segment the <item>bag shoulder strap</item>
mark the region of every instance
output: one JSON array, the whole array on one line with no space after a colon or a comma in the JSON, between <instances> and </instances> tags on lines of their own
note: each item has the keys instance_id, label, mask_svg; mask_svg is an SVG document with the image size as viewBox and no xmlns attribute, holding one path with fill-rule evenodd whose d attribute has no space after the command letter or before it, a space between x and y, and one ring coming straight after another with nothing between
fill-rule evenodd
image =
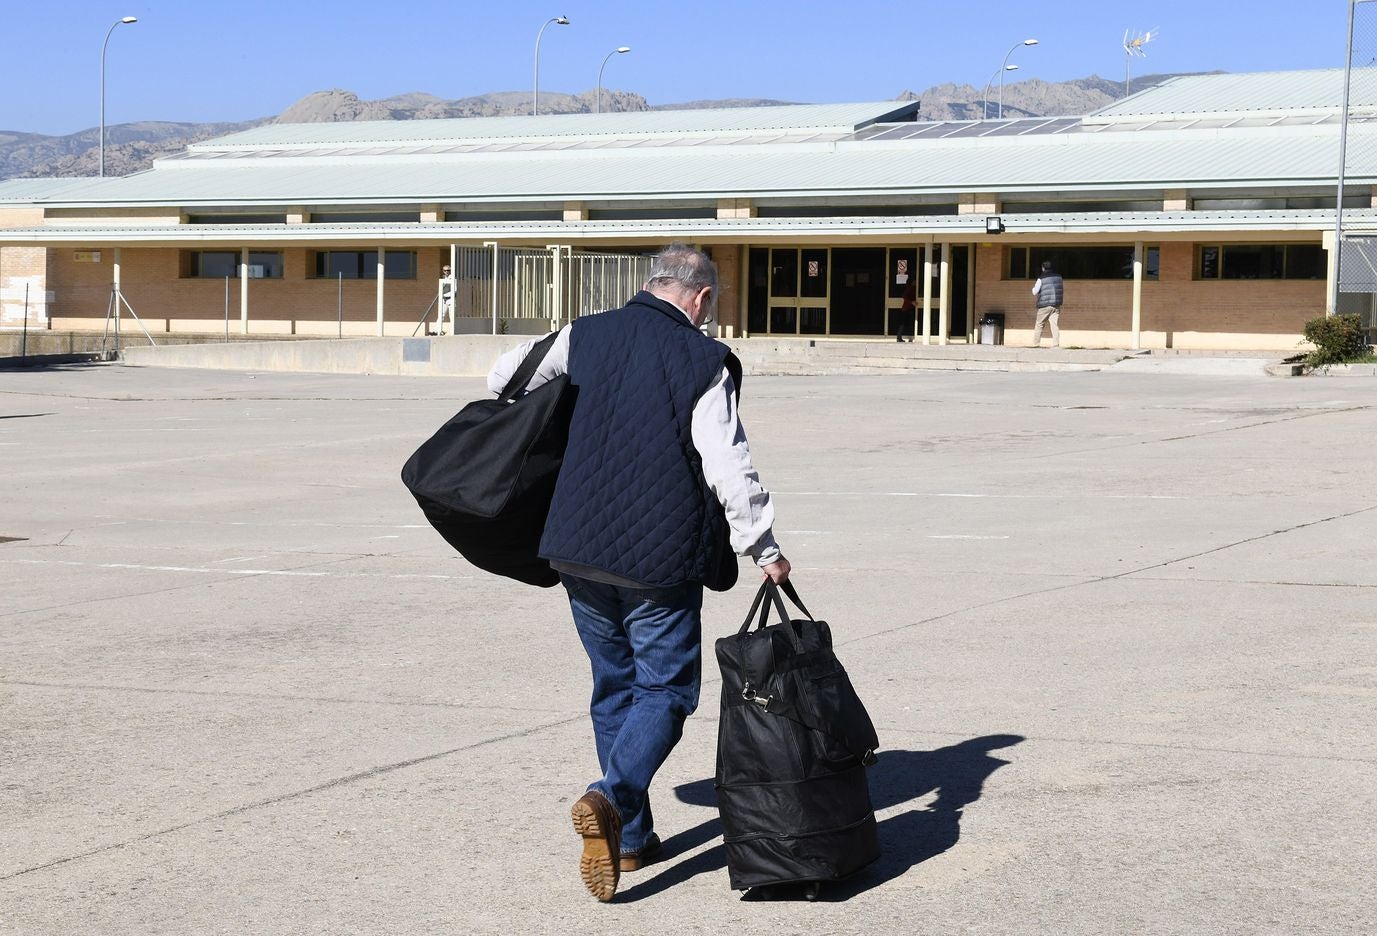
<instances>
[{"instance_id":1,"label":"bag shoulder strap","mask_svg":"<svg viewBox=\"0 0 1377 936\"><path fill-rule=\"evenodd\" d=\"M536 343L529 351L497 398L508 402L515 399L515 395L528 384L559 335L558 331L551 333Z\"/></svg>"},{"instance_id":2,"label":"bag shoulder strap","mask_svg":"<svg viewBox=\"0 0 1377 936\"><path fill-rule=\"evenodd\" d=\"M728 351L723 364L733 382L737 406L739 404L742 391L743 375L743 369L740 361L733 352Z\"/></svg>"}]
</instances>

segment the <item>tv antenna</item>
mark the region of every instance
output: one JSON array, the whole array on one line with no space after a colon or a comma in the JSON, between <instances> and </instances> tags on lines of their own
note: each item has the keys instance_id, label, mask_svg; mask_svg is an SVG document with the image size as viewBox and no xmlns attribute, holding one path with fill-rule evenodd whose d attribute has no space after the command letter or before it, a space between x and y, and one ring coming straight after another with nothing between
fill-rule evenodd
<instances>
[{"instance_id":1,"label":"tv antenna","mask_svg":"<svg viewBox=\"0 0 1377 936\"><path fill-rule=\"evenodd\" d=\"M1155 28L1139 33L1134 33L1130 30L1125 31L1122 44L1126 57L1125 68L1125 96L1130 95L1130 65L1133 57L1146 58L1145 45L1160 35L1160 30Z\"/></svg>"}]
</instances>

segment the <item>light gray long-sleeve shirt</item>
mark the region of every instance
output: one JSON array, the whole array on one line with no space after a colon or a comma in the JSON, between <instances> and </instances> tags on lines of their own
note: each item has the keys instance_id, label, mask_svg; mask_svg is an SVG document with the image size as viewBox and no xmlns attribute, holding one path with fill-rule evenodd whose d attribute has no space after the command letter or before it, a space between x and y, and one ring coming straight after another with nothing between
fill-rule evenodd
<instances>
[{"instance_id":1,"label":"light gray long-sleeve shirt","mask_svg":"<svg viewBox=\"0 0 1377 936\"><path fill-rule=\"evenodd\" d=\"M727 368L723 371L695 404L691 419L692 442L701 459L705 479L723 506L731 532L731 546L738 555L749 555L759 567L781 559L781 552L773 537L774 510L769 492L764 488L752 463L748 444L736 407L736 388ZM568 371L571 326L564 326L527 385L531 390ZM538 339L533 339L502 355L487 377L488 388L495 395L500 393Z\"/></svg>"}]
</instances>

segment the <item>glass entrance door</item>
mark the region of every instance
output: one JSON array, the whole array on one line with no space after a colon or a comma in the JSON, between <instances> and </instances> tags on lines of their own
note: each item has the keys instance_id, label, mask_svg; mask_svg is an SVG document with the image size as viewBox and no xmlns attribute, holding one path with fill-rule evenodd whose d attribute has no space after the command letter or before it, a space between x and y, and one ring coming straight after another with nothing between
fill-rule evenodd
<instances>
[{"instance_id":1,"label":"glass entrance door","mask_svg":"<svg viewBox=\"0 0 1377 936\"><path fill-rule=\"evenodd\" d=\"M783 336L794 335L828 335L830 319L829 272L831 261L829 248L753 248L750 252L750 283L748 321L751 334Z\"/></svg>"}]
</instances>

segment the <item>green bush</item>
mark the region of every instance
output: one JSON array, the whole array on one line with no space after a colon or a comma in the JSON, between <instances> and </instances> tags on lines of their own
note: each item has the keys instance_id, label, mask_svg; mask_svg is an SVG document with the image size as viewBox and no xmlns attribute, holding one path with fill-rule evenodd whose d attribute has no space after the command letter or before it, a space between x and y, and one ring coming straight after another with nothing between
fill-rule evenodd
<instances>
[{"instance_id":1,"label":"green bush","mask_svg":"<svg viewBox=\"0 0 1377 936\"><path fill-rule=\"evenodd\" d=\"M1313 366L1324 366L1362 360L1368 357L1371 351L1366 341L1360 315L1355 314L1342 314L1315 318L1304 325L1304 337L1315 345L1315 350L1306 355L1305 362Z\"/></svg>"}]
</instances>

